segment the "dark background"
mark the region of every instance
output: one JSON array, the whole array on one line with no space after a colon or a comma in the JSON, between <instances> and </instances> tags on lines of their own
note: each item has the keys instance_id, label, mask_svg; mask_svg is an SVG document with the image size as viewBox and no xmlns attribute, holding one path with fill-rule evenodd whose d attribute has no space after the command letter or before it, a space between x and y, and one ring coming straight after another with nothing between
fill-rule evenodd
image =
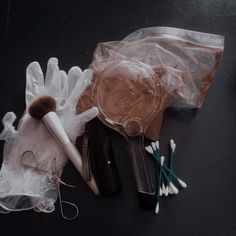
<instances>
[{"instance_id":1,"label":"dark background","mask_svg":"<svg viewBox=\"0 0 236 236\"><path fill-rule=\"evenodd\" d=\"M32 211L13 213L6 215L0 215L0 234L5 236L10 235L53 235L57 234L78 235L200 235L236 235L236 106L236 49L236 0L169 0L163 1L153 0L133 1L97 0L91 1L87 0L53 0L49 1L37 0L6 1L2 0L0 10L0 112L1 119L7 111L14 111L19 118L24 110L25 71L28 64L34 60L39 61L45 71L48 58L54 56L58 58L62 69L67 70L74 65L80 65L83 69L88 66L92 59L93 52L98 42L116 40L120 40L130 33L140 28L154 26L167 26L218 34L225 36L225 50L221 66L215 77L203 106L198 112L166 110L160 141L164 151L170 138L174 138L177 144L174 166L176 171L188 184L188 188L173 198L161 199L160 214L156 217L153 212L140 209L136 193L133 175L128 153L128 147L123 138L114 132L113 137L113 142L116 146L115 155L119 169L123 186L123 193L110 197L97 198L90 192L80 178L71 164L66 165L63 178L66 182L78 184L79 188L75 190L62 187L63 197L79 204L80 216L74 222L66 222L61 218L58 203L55 211L51 214L36 213ZM1 151L4 146L1 141Z\"/></svg>"}]
</instances>

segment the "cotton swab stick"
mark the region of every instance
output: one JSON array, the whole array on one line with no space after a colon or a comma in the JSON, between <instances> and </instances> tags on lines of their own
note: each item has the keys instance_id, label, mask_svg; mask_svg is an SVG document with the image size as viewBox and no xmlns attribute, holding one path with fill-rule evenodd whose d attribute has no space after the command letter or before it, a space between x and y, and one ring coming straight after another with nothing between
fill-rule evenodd
<instances>
[{"instance_id":1,"label":"cotton swab stick","mask_svg":"<svg viewBox=\"0 0 236 236\"><path fill-rule=\"evenodd\" d=\"M169 168L172 172L173 170L173 159L174 153L176 146L176 144L175 144L173 139L171 139L169 145ZM168 176L171 182L172 182L172 177L171 173L168 173ZM171 188L169 188L169 193L172 194ZM169 183L168 181L168 185L169 187Z\"/></svg>"},{"instance_id":2,"label":"cotton swab stick","mask_svg":"<svg viewBox=\"0 0 236 236\"><path fill-rule=\"evenodd\" d=\"M168 194L168 186L166 186L165 189L165 195L167 198Z\"/></svg>"},{"instance_id":3,"label":"cotton swab stick","mask_svg":"<svg viewBox=\"0 0 236 236\"><path fill-rule=\"evenodd\" d=\"M162 177L162 182L161 186L163 194L164 195L166 195L166 190L165 185ZM162 171L163 171L163 170L162 169ZM163 175L162 174L162 176L163 176Z\"/></svg>"},{"instance_id":4,"label":"cotton swab stick","mask_svg":"<svg viewBox=\"0 0 236 236\"><path fill-rule=\"evenodd\" d=\"M151 142L151 146L155 153L156 152L157 152L156 142L155 144L155 142Z\"/></svg>"},{"instance_id":5,"label":"cotton swab stick","mask_svg":"<svg viewBox=\"0 0 236 236\"><path fill-rule=\"evenodd\" d=\"M162 170L164 162L164 156L161 156L161 161L160 170L158 183L157 196L157 202L155 210L155 214L158 214L159 212L159 202L160 196L159 198L160 194L160 187L162 175Z\"/></svg>"},{"instance_id":6,"label":"cotton swab stick","mask_svg":"<svg viewBox=\"0 0 236 236\"><path fill-rule=\"evenodd\" d=\"M159 145L159 141L155 141L157 142L152 142L151 145L148 145L152 148L154 155L155 155L159 157L160 160L160 154Z\"/></svg>"},{"instance_id":7,"label":"cotton swab stick","mask_svg":"<svg viewBox=\"0 0 236 236\"><path fill-rule=\"evenodd\" d=\"M173 166L172 162L173 164L173 155L175 151L176 145L177 144L175 144L173 139L171 139L170 142L170 155L169 164L169 168L172 172ZM172 177L169 175L170 181Z\"/></svg>"}]
</instances>

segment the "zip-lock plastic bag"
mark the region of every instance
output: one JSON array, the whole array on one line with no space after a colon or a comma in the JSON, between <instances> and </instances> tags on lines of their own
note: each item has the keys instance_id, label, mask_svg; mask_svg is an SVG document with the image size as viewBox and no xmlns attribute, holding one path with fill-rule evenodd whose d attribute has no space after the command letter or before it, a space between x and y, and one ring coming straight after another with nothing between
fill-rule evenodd
<instances>
[{"instance_id":1,"label":"zip-lock plastic bag","mask_svg":"<svg viewBox=\"0 0 236 236\"><path fill-rule=\"evenodd\" d=\"M122 74L121 83L125 84L128 79L138 73L146 77L148 73L150 78L154 78L156 94L153 98L155 104L151 109L153 111L148 114L148 118L142 128L146 137L155 140L158 138L161 125L163 111L168 107L195 108L201 108L207 91L213 79L214 74L219 66L222 57L224 45L224 37L222 36L166 27L152 27L138 30L130 34L122 41L99 43L95 51L91 67L94 73L92 85L88 87L80 100L79 107L84 109L98 104L97 95L97 89L104 76L110 76L110 87L118 85L114 82L114 78ZM139 101L142 94L139 90L126 86L120 88L118 95L112 95L114 100L119 104L119 95L124 100L123 94L127 94L126 98L132 98L132 103L127 102L127 107L131 107L134 101ZM108 122L109 118L101 111L100 116L101 120L112 128L120 131L120 127L112 125ZM146 110L149 102L143 105L143 113L147 114ZM124 68L128 64L126 72L124 72ZM142 84L143 79L137 79ZM117 105L112 107L117 110ZM121 108L120 113L125 113ZM134 68L139 68L139 72Z\"/></svg>"}]
</instances>

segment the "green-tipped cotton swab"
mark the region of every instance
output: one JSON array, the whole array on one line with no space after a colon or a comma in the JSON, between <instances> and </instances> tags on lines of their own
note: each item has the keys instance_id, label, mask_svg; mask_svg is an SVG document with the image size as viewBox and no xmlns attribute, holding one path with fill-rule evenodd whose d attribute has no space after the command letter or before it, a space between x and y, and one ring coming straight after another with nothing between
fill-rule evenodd
<instances>
[{"instance_id":1,"label":"green-tipped cotton swab","mask_svg":"<svg viewBox=\"0 0 236 236\"><path fill-rule=\"evenodd\" d=\"M162 175L162 171L164 162L164 156L161 156L161 161L160 170L158 183L157 194L157 203L155 209L155 214L158 214L159 212L159 202L160 196L159 198L160 194L160 188Z\"/></svg>"}]
</instances>

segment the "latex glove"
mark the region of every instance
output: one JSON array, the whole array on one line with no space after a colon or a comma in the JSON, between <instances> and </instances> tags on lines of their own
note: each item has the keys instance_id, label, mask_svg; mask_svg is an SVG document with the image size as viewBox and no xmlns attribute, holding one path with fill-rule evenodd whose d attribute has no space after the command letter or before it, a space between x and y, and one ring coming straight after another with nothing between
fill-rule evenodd
<instances>
[{"instance_id":1,"label":"latex glove","mask_svg":"<svg viewBox=\"0 0 236 236\"><path fill-rule=\"evenodd\" d=\"M63 71L59 70L57 58L50 58L48 63L45 81L40 65L36 62L31 63L27 68L26 75L26 111L21 119L17 130L12 126L16 118L15 114L12 112L7 113L3 119L4 130L0 135L0 139L5 141L2 167L0 173L0 208L2 212L16 211L30 209L46 212L52 212L58 195L58 190L53 173L55 169L59 178L67 161L67 158L64 153L49 132L45 127L42 122L30 117L28 113L28 108L33 100L42 95L50 95L56 100L57 104L58 115L68 135L73 143L78 135L83 133L83 127L85 123L96 116L98 112L96 108L93 108L80 114L76 115L75 105L76 101L89 83L91 79L91 71L89 70L82 72L80 68L76 67L71 68L68 75ZM27 151L35 153L34 157L27 155L22 159L22 155Z\"/></svg>"}]
</instances>

